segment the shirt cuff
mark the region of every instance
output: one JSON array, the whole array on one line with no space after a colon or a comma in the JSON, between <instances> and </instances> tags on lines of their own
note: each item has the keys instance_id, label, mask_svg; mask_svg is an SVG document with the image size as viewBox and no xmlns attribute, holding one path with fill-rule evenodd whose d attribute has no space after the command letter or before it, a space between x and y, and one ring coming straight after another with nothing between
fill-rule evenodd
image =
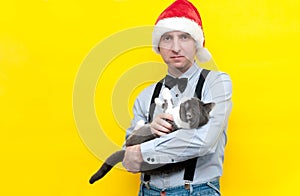
<instances>
[{"instance_id":1,"label":"shirt cuff","mask_svg":"<svg viewBox=\"0 0 300 196\"><path fill-rule=\"evenodd\" d=\"M141 144L140 146L142 155L144 162L151 164L159 164L174 163L175 161L175 160L167 155L160 153L155 150L156 148L156 143L155 145L156 139L153 140L149 141Z\"/></svg>"}]
</instances>

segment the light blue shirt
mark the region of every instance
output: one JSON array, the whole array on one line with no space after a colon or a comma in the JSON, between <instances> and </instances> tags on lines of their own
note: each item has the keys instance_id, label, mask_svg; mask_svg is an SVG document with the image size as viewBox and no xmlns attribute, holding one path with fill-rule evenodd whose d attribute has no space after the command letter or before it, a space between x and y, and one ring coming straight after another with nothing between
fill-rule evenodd
<instances>
[{"instance_id":1,"label":"light blue shirt","mask_svg":"<svg viewBox=\"0 0 300 196\"><path fill-rule=\"evenodd\" d=\"M202 101L205 103L214 102L215 106L210 113L210 118L207 124L197 129L181 129L174 132L141 144L141 149L143 160L148 163L153 164L160 164L178 162L193 158L198 157L194 179L191 184L198 184L214 180L222 175L224 154L224 150L226 143L226 132L228 120L232 105L231 101L232 89L232 85L230 77L224 72L211 71L208 75L205 81L202 92ZM126 138L129 136L138 121L143 120L148 123L149 107L152 95L156 84L153 84L145 89L138 95L133 108L134 117L131 123L131 127L126 130ZM193 97L200 73L202 69L195 62L180 78L188 78L188 86L182 94L175 85L171 90L174 105L180 104L180 100L185 97ZM150 184L159 188L165 188L185 185L183 180L184 170L181 171L175 172L167 174L151 175ZM163 111L156 106L154 116ZM140 178L143 180L143 173Z\"/></svg>"}]
</instances>

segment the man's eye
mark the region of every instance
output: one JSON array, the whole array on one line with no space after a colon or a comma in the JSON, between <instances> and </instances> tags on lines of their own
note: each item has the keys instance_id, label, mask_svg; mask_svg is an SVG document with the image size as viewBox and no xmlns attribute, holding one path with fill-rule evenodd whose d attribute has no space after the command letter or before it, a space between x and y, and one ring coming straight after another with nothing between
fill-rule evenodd
<instances>
[{"instance_id":1,"label":"man's eye","mask_svg":"<svg viewBox=\"0 0 300 196\"><path fill-rule=\"evenodd\" d=\"M171 37L169 36L164 36L163 40L167 41L171 40Z\"/></svg>"},{"instance_id":2,"label":"man's eye","mask_svg":"<svg viewBox=\"0 0 300 196\"><path fill-rule=\"evenodd\" d=\"M187 34L183 35L182 34L181 39L189 39L190 37L190 35L185 35Z\"/></svg>"}]
</instances>

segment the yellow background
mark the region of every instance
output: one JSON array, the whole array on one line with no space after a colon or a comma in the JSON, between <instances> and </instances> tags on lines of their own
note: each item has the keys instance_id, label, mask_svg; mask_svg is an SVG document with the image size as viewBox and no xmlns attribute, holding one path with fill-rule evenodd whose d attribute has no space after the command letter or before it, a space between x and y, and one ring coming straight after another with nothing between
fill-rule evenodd
<instances>
[{"instance_id":1,"label":"yellow background","mask_svg":"<svg viewBox=\"0 0 300 196\"><path fill-rule=\"evenodd\" d=\"M93 185L88 184L89 177L101 163L88 149L79 136L73 114L72 100L74 84L81 63L94 46L109 36L124 29L146 25L152 25L161 11L173 1L167 0L113 0L102 1L80 0L2 0L0 4L0 160L0 195L136 195L138 188L138 175L129 174L119 169L114 170L102 180ZM206 45L213 55L219 69L230 74L233 82L233 111L229 122L228 141L224 166L224 174L221 181L222 191L224 196L289 195L299 195L299 142L300 136L298 122L300 106L299 85L300 1L292 0L279 1L271 0L225 0L207 1L192 1L199 9L202 16L206 38ZM133 51L120 58L123 66L131 67L141 61L158 61L159 57L149 49ZM125 133L119 132L111 137L119 146ZM131 93L128 103L131 107L134 98L141 88ZM95 93L95 104L99 110L101 104L97 98L100 90L96 88ZM113 128L115 121L107 120ZM139 78L148 73L141 71ZM97 111L99 118L106 117Z\"/></svg>"}]
</instances>

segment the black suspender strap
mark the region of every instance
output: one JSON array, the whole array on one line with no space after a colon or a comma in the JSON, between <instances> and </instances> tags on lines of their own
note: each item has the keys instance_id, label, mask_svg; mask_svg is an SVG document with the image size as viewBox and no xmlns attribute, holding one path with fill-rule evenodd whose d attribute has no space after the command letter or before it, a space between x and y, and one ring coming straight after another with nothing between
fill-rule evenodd
<instances>
[{"instance_id":1,"label":"black suspender strap","mask_svg":"<svg viewBox=\"0 0 300 196\"><path fill-rule=\"evenodd\" d=\"M159 97L160 92L162 87L163 82L163 78L161 81L156 84L151 100L149 110L148 121L149 123L152 122L153 118L153 116L155 108L155 98ZM144 179L143 179L147 188L149 188L150 175L146 174L144 174Z\"/></svg>"},{"instance_id":2,"label":"black suspender strap","mask_svg":"<svg viewBox=\"0 0 300 196\"><path fill-rule=\"evenodd\" d=\"M189 161L190 163L185 169L184 176L185 184L185 188L188 189L190 188L190 182L193 181L195 171L198 157L195 157ZM195 91L197 97L201 100L202 98L202 91L205 80L207 76L210 71L210 70L203 69L201 73L200 74L199 78Z\"/></svg>"},{"instance_id":3,"label":"black suspender strap","mask_svg":"<svg viewBox=\"0 0 300 196\"><path fill-rule=\"evenodd\" d=\"M160 92L162 87L163 81L162 79L161 81L156 84L151 100L149 110L148 122L150 122L148 123L152 122L152 120L155 108L155 98L159 97Z\"/></svg>"},{"instance_id":4,"label":"black suspender strap","mask_svg":"<svg viewBox=\"0 0 300 196\"><path fill-rule=\"evenodd\" d=\"M205 80L207 76L210 71L211 70L203 69L200 74L199 78L195 91L197 97L201 100L202 98L202 90Z\"/></svg>"},{"instance_id":5,"label":"black suspender strap","mask_svg":"<svg viewBox=\"0 0 300 196\"><path fill-rule=\"evenodd\" d=\"M156 84L151 100L149 110L148 123L152 122L155 108L155 98L159 97L160 92L162 87L163 81L162 79L161 81ZM194 158L190 160L190 164L185 168L184 176L184 180L187 182L189 182L193 181L193 179L195 171L197 161L197 157ZM210 70L203 69L200 74L197 85L195 91L196 96L201 100L202 96L202 91L205 80ZM146 174L144 174L144 181L147 188L148 188L150 179L150 175ZM189 183L187 184L186 182L185 187L189 189Z\"/></svg>"}]
</instances>

